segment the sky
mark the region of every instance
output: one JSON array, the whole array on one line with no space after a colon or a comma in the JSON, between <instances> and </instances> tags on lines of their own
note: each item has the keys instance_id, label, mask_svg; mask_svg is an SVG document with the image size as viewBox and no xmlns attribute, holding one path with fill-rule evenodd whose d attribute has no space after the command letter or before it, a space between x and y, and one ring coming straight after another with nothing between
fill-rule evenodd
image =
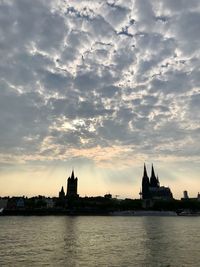
<instances>
[{"instance_id":1,"label":"sky","mask_svg":"<svg viewBox=\"0 0 200 267\"><path fill-rule=\"evenodd\" d=\"M62 185L66 188L66 181L73 167L79 179L78 192L81 196L92 196L110 193L121 198L139 198L144 161L146 163L149 176L152 162L163 186L170 186L175 198L181 198L183 190L188 190L190 196L195 197L200 189L200 12L200 0L97 0L85 1L75 0L71 1L57 0L0 0L0 185L0 196L21 195L31 196L40 194L48 196L57 196Z\"/></svg>"}]
</instances>

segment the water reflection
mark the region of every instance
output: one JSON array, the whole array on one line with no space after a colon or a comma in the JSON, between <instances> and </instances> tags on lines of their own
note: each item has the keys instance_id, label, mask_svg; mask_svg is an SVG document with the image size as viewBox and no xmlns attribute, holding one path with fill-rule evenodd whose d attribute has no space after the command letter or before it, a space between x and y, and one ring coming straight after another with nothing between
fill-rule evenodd
<instances>
[{"instance_id":1,"label":"water reflection","mask_svg":"<svg viewBox=\"0 0 200 267\"><path fill-rule=\"evenodd\" d=\"M150 264L154 261L155 266L161 266L162 262L164 262L166 266L170 266L169 252L170 246L174 246L170 239L170 236L167 229L168 229L166 220L168 221L169 218L165 218L163 221L163 217L143 217L142 223L144 232L144 245L143 249L145 253L145 265Z\"/></svg>"},{"instance_id":2,"label":"water reflection","mask_svg":"<svg viewBox=\"0 0 200 267\"><path fill-rule=\"evenodd\" d=\"M78 258L79 252L78 254L79 243L80 245L79 237L79 233L77 225L78 221L78 217L74 216L76 217L71 216L73 217L66 217L65 224L65 232L63 238L64 236L64 244L63 249L64 247L64 253L66 261L69 265L70 266L76 266L76 265Z\"/></svg>"},{"instance_id":3,"label":"water reflection","mask_svg":"<svg viewBox=\"0 0 200 267\"><path fill-rule=\"evenodd\" d=\"M195 221L196 218L193 218L187 221L188 218L160 217L143 217L142 223L144 231L144 246L143 248L145 252L145 264L148 266L153 266L154 263L156 267L157 266L199 266L198 260L200 259L199 255L200 249L196 250L198 242L197 237L198 236L197 229L198 226ZM196 231L191 229L192 224L196 227ZM194 241L196 238L196 242Z\"/></svg>"},{"instance_id":4,"label":"water reflection","mask_svg":"<svg viewBox=\"0 0 200 267\"><path fill-rule=\"evenodd\" d=\"M155 217L94 217L90 216L86 217L55 217L51 216L47 217L36 217L8 217L0 218L0 266L65 266L69 267L84 266L90 267L101 266L121 267L134 266L199 266L200 258L200 248L199 244L200 232L200 218Z\"/></svg>"}]
</instances>

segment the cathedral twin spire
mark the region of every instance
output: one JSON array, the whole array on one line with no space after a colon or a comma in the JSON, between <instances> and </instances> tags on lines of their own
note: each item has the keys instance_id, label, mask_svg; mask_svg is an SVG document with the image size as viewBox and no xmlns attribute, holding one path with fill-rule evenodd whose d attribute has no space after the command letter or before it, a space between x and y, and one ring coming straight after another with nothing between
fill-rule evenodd
<instances>
[{"instance_id":1,"label":"cathedral twin spire","mask_svg":"<svg viewBox=\"0 0 200 267\"><path fill-rule=\"evenodd\" d=\"M158 177L156 178L153 164L152 163L151 175L150 179L149 179L146 168L146 166L144 163L144 168L143 179L143 183L147 185L148 183L150 187L159 187L159 181Z\"/></svg>"},{"instance_id":2,"label":"cathedral twin spire","mask_svg":"<svg viewBox=\"0 0 200 267\"><path fill-rule=\"evenodd\" d=\"M144 164L144 172L143 177L148 177L145 163Z\"/></svg>"},{"instance_id":3,"label":"cathedral twin spire","mask_svg":"<svg viewBox=\"0 0 200 267\"><path fill-rule=\"evenodd\" d=\"M152 163L151 173L151 177L149 178L147 173L146 166L144 163L144 169L142 181L142 191L140 194L142 197L142 199L168 199L166 200L174 198L173 197L171 190L167 187L161 186L160 185L159 181L158 176L156 177L153 164Z\"/></svg>"}]
</instances>

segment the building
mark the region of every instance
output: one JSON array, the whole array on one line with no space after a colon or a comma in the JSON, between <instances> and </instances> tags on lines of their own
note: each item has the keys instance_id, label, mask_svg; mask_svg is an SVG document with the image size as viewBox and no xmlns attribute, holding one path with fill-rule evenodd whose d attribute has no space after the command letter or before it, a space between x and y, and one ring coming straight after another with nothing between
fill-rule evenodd
<instances>
[{"instance_id":1,"label":"building","mask_svg":"<svg viewBox=\"0 0 200 267\"><path fill-rule=\"evenodd\" d=\"M52 198L49 197L44 199L46 203L46 207L49 208L54 208L54 202Z\"/></svg>"},{"instance_id":2,"label":"building","mask_svg":"<svg viewBox=\"0 0 200 267\"><path fill-rule=\"evenodd\" d=\"M105 193L104 198L108 199L112 199L112 195L109 193L107 194L106 195Z\"/></svg>"},{"instance_id":3,"label":"building","mask_svg":"<svg viewBox=\"0 0 200 267\"><path fill-rule=\"evenodd\" d=\"M8 198L1 198L0 196L0 209L4 209L7 208Z\"/></svg>"},{"instance_id":4,"label":"building","mask_svg":"<svg viewBox=\"0 0 200 267\"><path fill-rule=\"evenodd\" d=\"M158 176L156 177L154 169L153 164L152 165L151 175L150 179L149 179L146 168L146 167L144 163L144 169L142 181L142 190L140 193L142 199L159 200L166 200L173 199L173 196L171 191L169 187L160 186L160 182L159 181Z\"/></svg>"},{"instance_id":5,"label":"building","mask_svg":"<svg viewBox=\"0 0 200 267\"><path fill-rule=\"evenodd\" d=\"M25 208L25 202L23 197L21 197L17 199L16 202L16 207L17 209L21 209Z\"/></svg>"},{"instance_id":6,"label":"building","mask_svg":"<svg viewBox=\"0 0 200 267\"><path fill-rule=\"evenodd\" d=\"M189 199L188 192L185 190L183 193L184 196L183 199Z\"/></svg>"},{"instance_id":7,"label":"building","mask_svg":"<svg viewBox=\"0 0 200 267\"><path fill-rule=\"evenodd\" d=\"M183 198L180 199L183 201L187 200L190 201L200 201L200 194L198 191L197 197L190 197L189 198L188 193L185 189L185 191L183 191Z\"/></svg>"},{"instance_id":8,"label":"building","mask_svg":"<svg viewBox=\"0 0 200 267\"><path fill-rule=\"evenodd\" d=\"M77 176L75 179L74 170L72 170L71 178L70 176L67 180L67 192L65 196L65 194L63 186L62 187L60 192L59 193L59 199L62 200L66 199L67 198L74 198L79 197L78 193L77 192L78 180Z\"/></svg>"},{"instance_id":9,"label":"building","mask_svg":"<svg viewBox=\"0 0 200 267\"><path fill-rule=\"evenodd\" d=\"M77 190L78 180L77 176L76 179L74 175L74 170L72 170L71 178L70 176L67 180L67 192L66 197L78 197Z\"/></svg>"},{"instance_id":10,"label":"building","mask_svg":"<svg viewBox=\"0 0 200 267\"><path fill-rule=\"evenodd\" d=\"M59 198L63 200L65 198L65 194L63 186L62 185L61 191L59 193Z\"/></svg>"}]
</instances>

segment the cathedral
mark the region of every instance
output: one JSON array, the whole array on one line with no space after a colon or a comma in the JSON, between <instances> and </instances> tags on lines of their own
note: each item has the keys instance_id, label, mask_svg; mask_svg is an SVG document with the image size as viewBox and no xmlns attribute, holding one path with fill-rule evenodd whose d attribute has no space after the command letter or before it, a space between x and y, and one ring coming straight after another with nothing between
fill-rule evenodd
<instances>
[{"instance_id":1,"label":"cathedral","mask_svg":"<svg viewBox=\"0 0 200 267\"><path fill-rule=\"evenodd\" d=\"M78 178L76 177L75 179L74 170L72 170L71 178L70 176L67 180L67 190L66 197L65 194L63 186L61 190L59 193L59 197L60 199L64 199L65 197L69 198L75 198L79 196L77 193Z\"/></svg>"},{"instance_id":2,"label":"cathedral","mask_svg":"<svg viewBox=\"0 0 200 267\"><path fill-rule=\"evenodd\" d=\"M153 163L152 165L151 176L149 180L145 164L144 165L144 169L142 181L142 192L140 192L141 197L142 199L165 200L173 199L173 196L171 191L169 187L160 186L160 183L157 175L157 178L154 171Z\"/></svg>"}]
</instances>

